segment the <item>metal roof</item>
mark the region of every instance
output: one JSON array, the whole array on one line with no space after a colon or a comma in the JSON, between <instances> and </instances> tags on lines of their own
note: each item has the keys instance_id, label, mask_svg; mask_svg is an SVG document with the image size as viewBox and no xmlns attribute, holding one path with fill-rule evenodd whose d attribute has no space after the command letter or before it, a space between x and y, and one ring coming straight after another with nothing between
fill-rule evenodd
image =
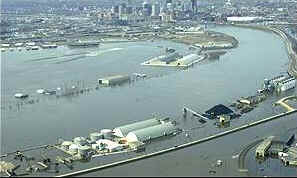
<instances>
[{"instance_id":1,"label":"metal roof","mask_svg":"<svg viewBox=\"0 0 297 178\"><path fill-rule=\"evenodd\" d=\"M125 137L128 133L132 131L141 129L157 125L161 124L160 120L156 118L151 118L153 119L150 119L138 122L131 124L130 124L115 128L113 131L114 131L114 135L121 137Z\"/></svg>"},{"instance_id":2,"label":"metal roof","mask_svg":"<svg viewBox=\"0 0 297 178\"><path fill-rule=\"evenodd\" d=\"M198 59L199 55L195 54L190 54L185 56L181 59L179 60L183 62L185 63L189 63L193 61Z\"/></svg>"},{"instance_id":3,"label":"metal roof","mask_svg":"<svg viewBox=\"0 0 297 178\"><path fill-rule=\"evenodd\" d=\"M219 104L215 106L205 112L207 114L212 114L213 112L214 116L217 116L225 114L229 114L233 113L233 111L227 107L221 104Z\"/></svg>"},{"instance_id":4,"label":"metal roof","mask_svg":"<svg viewBox=\"0 0 297 178\"><path fill-rule=\"evenodd\" d=\"M144 142L151 139L157 138L162 136L172 134L175 130L176 132L176 127L171 122L167 122L169 123L166 123L149 127L142 129L133 131L129 133L128 134L126 137L129 142L132 141L137 141Z\"/></svg>"},{"instance_id":5,"label":"metal roof","mask_svg":"<svg viewBox=\"0 0 297 178\"><path fill-rule=\"evenodd\" d=\"M175 52L173 53L171 53L164 56L162 56L158 59L164 62L171 62L177 60L177 59L182 57L179 53Z\"/></svg>"},{"instance_id":6,"label":"metal roof","mask_svg":"<svg viewBox=\"0 0 297 178\"><path fill-rule=\"evenodd\" d=\"M113 76L109 76L104 78L98 79L101 80L118 80L130 78L129 75L115 75Z\"/></svg>"}]
</instances>

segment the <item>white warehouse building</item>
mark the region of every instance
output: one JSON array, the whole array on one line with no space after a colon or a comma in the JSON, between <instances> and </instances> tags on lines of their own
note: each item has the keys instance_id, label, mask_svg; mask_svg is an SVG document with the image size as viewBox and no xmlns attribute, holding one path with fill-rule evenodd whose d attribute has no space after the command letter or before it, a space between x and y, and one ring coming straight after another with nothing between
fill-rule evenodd
<instances>
[{"instance_id":1,"label":"white warehouse building","mask_svg":"<svg viewBox=\"0 0 297 178\"><path fill-rule=\"evenodd\" d=\"M292 88L295 88L296 84L296 79L294 77L290 77L292 78L289 78L279 83L278 86L280 91L284 91L288 90Z\"/></svg>"},{"instance_id":2,"label":"white warehouse building","mask_svg":"<svg viewBox=\"0 0 297 178\"><path fill-rule=\"evenodd\" d=\"M98 79L98 83L102 85L110 86L111 85L119 85L123 83L131 81L130 80L130 76L128 75L114 75L116 76L112 76L104 78Z\"/></svg>"},{"instance_id":3,"label":"white warehouse building","mask_svg":"<svg viewBox=\"0 0 297 178\"><path fill-rule=\"evenodd\" d=\"M166 123L153 126L138 130L133 131L128 133L128 134L126 137L127 141L130 142L134 142L136 141L141 142L145 142L152 139L158 138L164 136L173 134L177 129L175 125L170 122Z\"/></svg>"},{"instance_id":4,"label":"white warehouse building","mask_svg":"<svg viewBox=\"0 0 297 178\"><path fill-rule=\"evenodd\" d=\"M127 135L128 133L133 131L149 127L154 126L161 124L160 120L156 118L152 118L154 119L150 119L138 122L131 124L130 124L115 128L113 131L115 136L122 137L128 136Z\"/></svg>"}]
</instances>

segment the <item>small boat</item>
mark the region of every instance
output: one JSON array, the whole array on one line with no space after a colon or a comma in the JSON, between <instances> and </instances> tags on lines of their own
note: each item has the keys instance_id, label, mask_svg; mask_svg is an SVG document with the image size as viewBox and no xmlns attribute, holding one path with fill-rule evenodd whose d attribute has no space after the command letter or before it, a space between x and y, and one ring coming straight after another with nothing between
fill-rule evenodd
<instances>
[{"instance_id":1,"label":"small boat","mask_svg":"<svg viewBox=\"0 0 297 178\"><path fill-rule=\"evenodd\" d=\"M46 90L42 89L38 89L36 92L39 94L45 94Z\"/></svg>"},{"instance_id":2,"label":"small boat","mask_svg":"<svg viewBox=\"0 0 297 178\"><path fill-rule=\"evenodd\" d=\"M15 98L26 98L30 95L21 93L17 93L13 96L15 96Z\"/></svg>"}]
</instances>

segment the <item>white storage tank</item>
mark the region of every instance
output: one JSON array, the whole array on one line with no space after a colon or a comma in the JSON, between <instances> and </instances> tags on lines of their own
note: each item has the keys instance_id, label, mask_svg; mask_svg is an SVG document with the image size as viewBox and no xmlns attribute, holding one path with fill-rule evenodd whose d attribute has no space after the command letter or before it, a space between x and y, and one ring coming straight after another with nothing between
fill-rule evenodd
<instances>
[{"instance_id":1,"label":"white storage tank","mask_svg":"<svg viewBox=\"0 0 297 178\"><path fill-rule=\"evenodd\" d=\"M113 137L113 131L109 129L103 129L99 132L102 134L103 134L103 138L105 139L109 139Z\"/></svg>"},{"instance_id":2,"label":"white storage tank","mask_svg":"<svg viewBox=\"0 0 297 178\"><path fill-rule=\"evenodd\" d=\"M70 151L73 155L74 154L78 152L78 145L74 144L73 144L69 146L69 153Z\"/></svg>"},{"instance_id":3,"label":"white storage tank","mask_svg":"<svg viewBox=\"0 0 297 178\"><path fill-rule=\"evenodd\" d=\"M91 149L89 146L81 146L79 147L78 148L78 154L81 156L86 156Z\"/></svg>"},{"instance_id":4,"label":"white storage tank","mask_svg":"<svg viewBox=\"0 0 297 178\"><path fill-rule=\"evenodd\" d=\"M95 141L96 142L98 140L103 138L103 134L98 132L95 132L90 134L90 139L91 141Z\"/></svg>"},{"instance_id":5,"label":"white storage tank","mask_svg":"<svg viewBox=\"0 0 297 178\"><path fill-rule=\"evenodd\" d=\"M84 145L87 143L86 139L83 137L76 137L75 139L74 137L74 142L75 144Z\"/></svg>"},{"instance_id":6,"label":"white storage tank","mask_svg":"<svg viewBox=\"0 0 297 178\"><path fill-rule=\"evenodd\" d=\"M64 141L61 145L63 149L68 150L69 150L69 148L73 143L70 141Z\"/></svg>"},{"instance_id":7,"label":"white storage tank","mask_svg":"<svg viewBox=\"0 0 297 178\"><path fill-rule=\"evenodd\" d=\"M92 143L91 148L95 150L99 150L100 148L100 144L95 143L97 144L93 144Z\"/></svg>"}]
</instances>

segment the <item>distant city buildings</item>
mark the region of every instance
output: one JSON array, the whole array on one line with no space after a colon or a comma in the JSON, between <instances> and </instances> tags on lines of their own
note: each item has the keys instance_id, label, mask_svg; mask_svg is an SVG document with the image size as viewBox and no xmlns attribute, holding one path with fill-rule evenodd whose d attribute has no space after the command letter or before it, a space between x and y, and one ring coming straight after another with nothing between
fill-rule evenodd
<instances>
[{"instance_id":1,"label":"distant city buildings","mask_svg":"<svg viewBox=\"0 0 297 178\"><path fill-rule=\"evenodd\" d=\"M242 1L230 0L214 1L192 0L153 0L133 1L135 0L107 1L103 5L98 1L89 5L87 1L69 0L61 1L49 0L44 3L40 3L33 0L29 1L21 6L14 5L14 6L7 5L8 1L3 2L1 11L0 22L1 26L0 31L0 36L2 40L17 39L30 39L38 40L51 37L59 39L60 38L71 36L75 34L82 35L94 34L109 31L110 29L119 31L120 26L143 26L143 24L148 24L152 26L168 25L168 23L185 24L193 22L200 24L207 28L208 24L214 23L218 24L233 23L251 23L265 25L279 25L284 27L292 37L296 38L297 30L297 0L279 1ZM9 0L9 4L14 3ZM117 28L113 29L114 25Z\"/></svg>"}]
</instances>

